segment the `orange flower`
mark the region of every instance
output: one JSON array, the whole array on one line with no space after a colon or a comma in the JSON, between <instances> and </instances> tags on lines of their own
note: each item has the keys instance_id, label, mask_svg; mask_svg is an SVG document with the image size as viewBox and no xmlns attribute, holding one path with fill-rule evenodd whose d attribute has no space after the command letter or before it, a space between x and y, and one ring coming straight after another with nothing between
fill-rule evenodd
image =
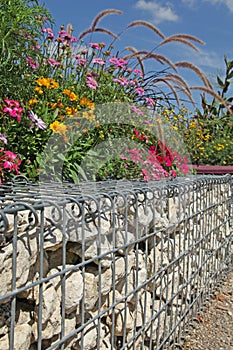
<instances>
[{"instance_id":1,"label":"orange flower","mask_svg":"<svg viewBox=\"0 0 233 350\"><path fill-rule=\"evenodd\" d=\"M71 101L75 101L79 98L78 97L75 93L68 89L65 89L63 92L63 94L67 95Z\"/></svg>"},{"instance_id":2,"label":"orange flower","mask_svg":"<svg viewBox=\"0 0 233 350\"><path fill-rule=\"evenodd\" d=\"M65 110L66 110L66 114L69 115L75 115L73 114L77 113L77 108L73 107L66 107Z\"/></svg>"},{"instance_id":3,"label":"orange flower","mask_svg":"<svg viewBox=\"0 0 233 350\"><path fill-rule=\"evenodd\" d=\"M29 105L32 105L38 103L38 100L35 98L29 100Z\"/></svg>"},{"instance_id":4,"label":"orange flower","mask_svg":"<svg viewBox=\"0 0 233 350\"><path fill-rule=\"evenodd\" d=\"M79 102L81 106L85 106L91 109L94 109L95 105L89 98L84 97L80 99L80 102Z\"/></svg>"},{"instance_id":5,"label":"orange flower","mask_svg":"<svg viewBox=\"0 0 233 350\"><path fill-rule=\"evenodd\" d=\"M59 83L57 83L54 79L41 77L36 80L37 85L40 87L44 86L45 87L48 89L54 89L59 87Z\"/></svg>"},{"instance_id":6,"label":"orange flower","mask_svg":"<svg viewBox=\"0 0 233 350\"><path fill-rule=\"evenodd\" d=\"M37 87L34 89L35 91L36 92L39 94L43 94L43 89L41 87Z\"/></svg>"}]
</instances>

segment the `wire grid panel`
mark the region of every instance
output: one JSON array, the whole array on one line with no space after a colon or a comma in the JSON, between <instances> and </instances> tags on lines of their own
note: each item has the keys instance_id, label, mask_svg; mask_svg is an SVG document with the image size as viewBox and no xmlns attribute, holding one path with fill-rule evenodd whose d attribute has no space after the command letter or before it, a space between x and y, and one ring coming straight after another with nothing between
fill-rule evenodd
<instances>
[{"instance_id":1,"label":"wire grid panel","mask_svg":"<svg viewBox=\"0 0 233 350\"><path fill-rule=\"evenodd\" d=\"M0 218L0 267L1 273L0 296L0 349L90 349L171 349L179 346L182 336L200 309L211 296L217 284L231 264L232 208L232 177L228 176L182 178L172 182L113 182L87 183L80 186L69 184L47 184L35 185L22 181L0 187L1 205Z\"/></svg>"}]
</instances>

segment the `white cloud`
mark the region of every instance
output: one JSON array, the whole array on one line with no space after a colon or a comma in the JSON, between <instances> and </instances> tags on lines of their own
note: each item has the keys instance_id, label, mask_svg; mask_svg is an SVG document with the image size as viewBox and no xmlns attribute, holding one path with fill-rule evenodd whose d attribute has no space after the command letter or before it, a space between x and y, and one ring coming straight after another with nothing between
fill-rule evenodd
<instances>
[{"instance_id":1,"label":"white cloud","mask_svg":"<svg viewBox=\"0 0 233 350\"><path fill-rule=\"evenodd\" d=\"M157 1L152 1L138 0L135 6L137 9L148 11L152 16L154 24L158 24L165 21L171 21L176 22L179 18L177 14L173 11L172 7L168 2L164 5L160 5Z\"/></svg>"},{"instance_id":2,"label":"white cloud","mask_svg":"<svg viewBox=\"0 0 233 350\"><path fill-rule=\"evenodd\" d=\"M213 5L225 5L232 13L233 11L233 0L182 0L183 4L190 6L192 6L196 3L200 3L201 2L199 1L208 2Z\"/></svg>"}]
</instances>

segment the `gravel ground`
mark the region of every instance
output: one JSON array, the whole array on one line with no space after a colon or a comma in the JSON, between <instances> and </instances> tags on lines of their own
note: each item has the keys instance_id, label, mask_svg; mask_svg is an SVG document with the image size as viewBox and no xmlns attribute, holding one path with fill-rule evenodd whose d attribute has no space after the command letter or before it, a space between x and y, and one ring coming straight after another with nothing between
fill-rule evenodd
<instances>
[{"instance_id":1,"label":"gravel ground","mask_svg":"<svg viewBox=\"0 0 233 350\"><path fill-rule=\"evenodd\" d=\"M199 322L195 322L195 328L190 329L189 335L186 338L184 345L183 350L233 350L233 271L231 271L223 283L219 291L215 293L215 298L211 302L205 311L200 314L199 318Z\"/></svg>"}]
</instances>

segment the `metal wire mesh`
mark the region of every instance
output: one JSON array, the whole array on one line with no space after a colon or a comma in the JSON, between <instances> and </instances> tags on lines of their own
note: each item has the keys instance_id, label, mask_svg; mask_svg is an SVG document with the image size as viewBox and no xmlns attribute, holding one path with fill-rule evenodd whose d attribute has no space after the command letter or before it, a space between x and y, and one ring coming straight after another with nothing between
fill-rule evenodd
<instances>
[{"instance_id":1,"label":"metal wire mesh","mask_svg":"<svg viewBox=\"0 0 233 350\"><path fill-rule=\"evenodd\" d=\"M232 264L232 227L233 223L232 178L227 176L194 176L170 181L148 182L108 181L76 185L68 183L33 184L20 177L13 182L0 187L0 268L1 272L0 295L0 348L14 350L23 342L23 349L153 349L157 350L179 348L182 338L202 307L210 299L213 292Z\"/></svg>"}]
</instances>

